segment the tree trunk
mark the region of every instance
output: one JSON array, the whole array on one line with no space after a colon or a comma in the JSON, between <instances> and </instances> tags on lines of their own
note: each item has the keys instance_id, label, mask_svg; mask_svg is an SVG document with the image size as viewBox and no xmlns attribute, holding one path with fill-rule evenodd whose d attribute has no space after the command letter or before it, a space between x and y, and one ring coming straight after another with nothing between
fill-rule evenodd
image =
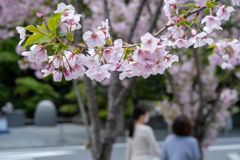
<instances>
[{"instance_id":1,"label":"tree trunk","mask_svg":"<svg viewBox=\"0 0 240 160\"><path fill-rule=\"evenodd\" d=\"M205 127L204 121L201 120L201 119L197 119L196 118L195 123L193 127L193 135L198 141L199 148L200 152L200 160L203 160L204 159L203 154L202 145L204 140L206 128Z\"/></svg>"},{"instance_id":2,"label":"tree trunk","mask_svg":"<svg viewBox=\"0 0 240 160\"><path fill-rule=\"evenodd\" d=\"M117 116L117 134L120 135L124 135L125 133L125 126L123 125L125 125L124 121L125 123L124 114L124 107L125 103L121 104L119 108L120 108L118 113Z\"/></svg>"},{"instance_id":3,"label":"tree trunk","mask_svg":"<svg viewBox=\"0 0 240 160\"><path fill-rule=\"evenodd\" d=\"M97 103L96 95L91 79L89 78L85 75L84 77L84 81L87 97L88 111L91 118L91 142L90 146L93 158L96 160L99 154L101 142L100 133L100 119L98 113L99 113Z\"/></svg>"}]
</instances>

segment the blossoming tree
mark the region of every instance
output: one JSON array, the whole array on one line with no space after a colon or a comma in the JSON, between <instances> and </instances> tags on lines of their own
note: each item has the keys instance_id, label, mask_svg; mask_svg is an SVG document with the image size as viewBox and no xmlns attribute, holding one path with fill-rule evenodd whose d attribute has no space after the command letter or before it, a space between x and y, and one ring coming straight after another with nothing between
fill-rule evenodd
<instances>
[{"instance_id":1,"label":"blossoming tree","mask_svg":"<svg viewBox=\"0 0 240 160\"><path fill-rule=\"evenodd\" d=\"M115 131L117 122L115 117L121 104L129 91L131 86L134 81L132 77L141 76L145 78L149 77L150 75L163 74L166 69L171 68L173 62L178 61L178 56L171 54L167 51L167 47L178 48L190 48L193 44L194 48L205 46L205 44L213 44L213 39L206 37L214 30L221 30L221 21L228 18L234 9L230 7L223 6L219 8L216 17L212 15L212 11L218 6L218 2L206 1L206 4L202 6L192 3L184 4L177 4L175 0L166 0L163 9L168 19L167 24L154 35L148 32L144 34L140 37L141 43L131 44L131 35L125 40L119 39L113 40L110 34L110 22L114 27L114 22L108 20L111 16L108 10L108 1L104 0L104 10L106 20L98 27L91 31L89 30L83 33L82 38L79 35L80 31L73 34L73 31L80 29L82 31L80 21L81 15L75 13L75 8L71 5L60 3L55 11L55 15L48 19L41 13L36 13L37 17L43 20L42 24L38 26L16 27L20 35L20 40L19 45L26 40L22 49L31 45L30 50L23 52L22 55L27 57L29 62L34 63L34 62L43 63L46 68L42 70L44 78L52 73L54 81L61 82L63 77L67 80L77 79L79 77L85 75L84 81L87 89L88 98L88 105L92 123L92 132L89 138L92 153L94 159L110 159L111 149L117 135ZM95 101L95 97L92 85L90 79L100 82L107 78L110 78L111 72L113 79L110 84L109 91L109 105L107 122L104 139L101 143L99 132L99 118L97 115L98 110ZM139 5L133 25L130 29L133 33L146 0L142 0ZM128 86L119 90L119 79L131 78ZM204 10L208 15L201 20L198 14ZM159 14L154 16L153 25L149 30L151 32L156 25L156 20ZM66 32L59 33L57 29L63 26L66 26ZM206 24L202 32L199 28L199 23L200 19L202 24ZM54 52L53 54L47 53L46 48L51 48ZM170 34L163 34L166 30L170 30ZM77 0L75 5L81 6ZM26 34L26 30L28 31L34 34ZM181 13L177 12L181 9ZM159 1L160 10L161 6Z\"/></svg>"}]
</instances>

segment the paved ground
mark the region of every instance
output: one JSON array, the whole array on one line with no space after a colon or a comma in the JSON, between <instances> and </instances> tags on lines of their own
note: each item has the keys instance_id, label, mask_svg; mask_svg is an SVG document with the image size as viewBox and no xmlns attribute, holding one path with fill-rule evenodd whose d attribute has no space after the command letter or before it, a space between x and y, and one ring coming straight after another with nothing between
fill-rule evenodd
<instances>
[{"instance_id":1,"label":"paved ground","mask_svg":"<svg viewBox=\"0 0 240 160\"><path fill-rule=\"evenodd\" d=\"M72 146L50 147L41 148L23 149L0 150L0 160L90 160L92 159L89 150L81 150L82 146L78 145L74 145L76 146ZM217 143L213 146L209 147L208 150L204 151L205 160L227 160L227 155L234 155L240 158L240 138L220 138ZM114 145L114 147L111 160L124 160L125 158L125 143L118 143ZM162 143L163 142L159 142L160 147Z\"/></svg>"},{"instance_id":2,"label":"paved ground","mask_svg":"<svg viewBox=\"0 0 240 160\"><path fill-rule=\"evenodd\" d=\"M57 125L53 127L44 127L28 126L16 128L10 128L10 134L0 134L0 160L67 160L91 160L91 156L89 151L82 150L82 144L87 140L87 136L84 127L80 125L74 124L63 124L61 125ZM227 155L230 154L233 156L238 156L240 159L240 129L230 131L227 135L221 134L217 142L206 151L204 152L206 160L227 160ZM117 144L115 144L112 156L112 160L124 160L125 152L125 137L123 136L117 138ZM167 130L155 130L155 134L160 145L167 134Z\"/></svg>"},{"instance_id":3,"label":"paved ground","mask_svg":"<svg viewBox=\"0 0 240 160\"><path fill-rule=\"evenodd\" d=\"M75 145L79 145L84 144L87 140L87 135L84 126L76 124L72 124L71 123L67 124L60 124L55 126L49 127L38 127L33 125L21 127L18 127L10 128L10 133L8 134L0 134L0 149L22 148L38 147L53 146ZM158 140L163 140L167 135L167 131L165 130L156 130L155 133L157 137ZM117 142L125 142L125 136L122 136L118 137Z\"/></svg>"}]
</instances>

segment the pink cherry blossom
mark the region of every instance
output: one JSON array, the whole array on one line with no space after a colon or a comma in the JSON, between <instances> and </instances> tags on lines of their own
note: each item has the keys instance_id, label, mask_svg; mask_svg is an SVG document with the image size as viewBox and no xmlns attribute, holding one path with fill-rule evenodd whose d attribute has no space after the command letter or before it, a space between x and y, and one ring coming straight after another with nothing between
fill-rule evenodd
<instances>
[{"instance_id":1,"label":"pink cherry blossom","mask_svg":"<svg viewBox=\"0 0 240 160\"><path fill-rule=\"evenodd\" d=\"M206 27L210 30L214 28L212 27L220 27L221 23L220 19L217 17L215 17L211 15L207 16L206 17L202 19L201 23L204 24L202 23L206 23Z\"/></svg>"},{"instance_id":2,"label":"pink cherry blossom","mask_svg":"<svg viewBox=\"0 0 240 160\"><path fill-rule=\"evenodd\" d=\"M106 62L110 62L112 55L112 50L110 49L105 49L103 52L103 56L106 61Z\"/></svg>"},{"instance_id":3,"label":"pink cherry blossom","mask_svg":"<svg viewBox=\"0 0 240 160\"><path fill-rule=\"evenodd\" d=\"M222 30L222 27L221 27L217 25L214 25L210 28L209 29L206 25L203 29L204 31L209 34L215 29L218 30Z\"/></svg>"},{"instance_id":4,"label":"pink cherry blossom","mask_svg":"<svg viewBox=\"0 0 240 160\"><path fill-rule=\"evenodd\" d=\"M90 31L88 31L84 33L83 36L84 41L86 41L88 46L91 48L93 48L97 46L103 46L105 43L105 36L103 32L101 31L94 32Z\"/></svg>"},{"instance_id":5,"label":"pink cherry blossom","mask_svg":"<svg viewBox=\"0 0 240 160\"><path fill-rule=\"evenodd\" d=\"M168 63L165 61L164 61L157 63L157 64L153 69L153 73L154 75L159 74L163 74L165 70L168 66Z\"/></svg>"},{"instance_id":6,"label":"pink cherry blossom","mask_svg":"<svg viewBox=\"0 0 240 160\"><path fill-rule=\"evenodd\" d=\"M20 46L26 38L26 32L25 34L26 30L22 27L17 26L16 29L19 34L20 34L20 38L21 40L18 44L18 46Z\"/></svg>"},{"instance_id":7,"label":"pink cherry blossom","mask_svg":"<svg viewBox=\"0 0 240 160\"><path fill-rule=\"evenodd\" d=\"M107 39L111 37L109 31L110 27L109 26L109 21L107 18L106 20L101 22L102 23L102 27L97 27L102 30L103 30L104 33L106 38L107 38Z\"/></svg>"},{"instance_id":8,"label":"pink cherry blossom","mask_svg":"<svg viewBox=\"0 0 240 160\"><path fill-rule=\"evenodd\" d=\"M79 76L83 76L86 70L82 65L80 65L74 64L76 65L72 67L73 71L74 69L75 71L78 76L79 78Z\"/></svg>"},{"instance_id":9,"label":"pink cherry blossom","mask_svg":"<svg viewBox=\"0 0 240 160\"><path fill-rule=\"evenodd\" d=\"M62 78L62 72L59 70L55 70L53 73L53 78L55 82L61 82Z\"/></svg>"},{"instance_id":10,"label":"pink cherry blossom","mask_svg":"<svg viewBox=\"0 0 240 160\"><path fill-rule=\"evenodd\" d=\"M237 5L240 6L240 1L238 0L232 0L233 5Z\"/></svg>"},{"instance_id":11,"label":"pink cherry blossom","mask_svg":"<svg viewBox=\"0 0 240 160\"><path fill-rule=\"evenodd\" d=\"M181 27L174 26L172 28L171 26L168 30L172 32L173 36L173 38L178 39L183 37L184 35L184 27L179 26Z\"/></svg>"},{"instance_id":12,"label":"pink cherry blossom","mask_svg":"<svg viewBox=\"0 0 240 160\"><path fill-rule=\"evenodd\" d=\"M19 66L20 69L24 70L28 68L28 65L22 60L18 60L17 62Z\"/></svg>"},{"instance_id":13,"label":"pink cherry blossom","mask_svg":"<svg viewBox=\"0 0 240 160\"><path fill-rule=\"evenodd\" d=\"M49 70L45 69L41 70L42 74L43 72L43 77L47 77L51 72Z\"/></svg>"},{"instance_id":14,"label":"pink cherry blossom","mask_svg":"<svg viewBox=\"0 0 240 160\"><path fill-rule=\"evenodd\" d=\"M206 43L210 45L211 44L213 43L213 39L211 38L206 38L207 34L206 32L202 32L198 34L192 38L189 39L189 43L190 41L193 45L194 43L194 48L200 47L206 44Z\"/></svg>"},{"instance_id":15,"label":"pink cherry blossom","mask_svg":"<svg viewBox=\"0 0 240 160\"><path fill-rule=\"evenodd\" d=\"M180 48L184 47L185 48L190 48L188 47L192 44L191 43L184 39L180 38L174 42L174 45L178 46Z\"/></svg>"},{"instance_id":16,"label":"pink cherry blossom","mask_svg":"<svg viewBox=\"0 0 240 160\"><path fill-rule=\"evenodd\" d=\"M141 38L141 43L142 41L141 46L141 48L145 50L151 51L153 53L156 49L157 45L159 41L160 40L154 37L149 33L148 32L146 33Z\"/></svg>"},{"instance_id":17,"label":"pink cherry blossom","mask_svg":"<svg viewBox=\"0 0 240 160\"><path fill-rule=\"evenodd\" d=\"M167 61L167 65L170 69L171 67L173 62L177 62L179 59L180 58L176 55L169 54L165 56L165 58Z\"/></svg>"},{"instance_id":18,"label":"pink cherry blossom","mask_svg":"<svg viewBox=\"0 0 240 160\"><path fill-rule=\"evenodd\" d=\"M81 15L80 14L76 14L71 17L69 18L66 18L66 23L64 23L67 27L71 27L73 32L74 31L76 31L74 30L79 29L81 28L81 24L79 23Z\"/></svg>"},{"instance_id":19,"label":"pink cherry blossom","mask_svg":"<svg viewBox=\"0 0 240 160\"><path fill-rule=\"evenodd\" d=\"M39 61L39 62L43 62L48 60L47 52L45 48L45 46L36 46L32 51L33 53L34 51L36 55Z\"/></svg>"},{"instance_id":20,"label":"pink cherry blossom","mask_svg":"<svg viewBox=\"0 0 240 160\"><path fill-rule=\"evenodd\" d=\"M217 14L217 17L221 19L228 20L229 20L230 16L230 14L233 10L234 11L236 10L232 7L229 7L225 8L225 5L224 5L220 7L216 14Z\"/></svg>"},{"instance_id":21,"label":"pink cherry blossom","mask_svg":"<svg viewBox=\"0 0 240 160\"><path fill-rule=\"evenodd\" d=\"M131 62L128 62L130 63L126 66L126 70L131 70L135 75L135 73L139 74L141 72L143 72L141 71L145 68L145 64L143 62L139 61L135 61Z\"/></svg>"},{"instance_id":22,"label":"pink cherry blossom","mask_svg":"<svg viewBox=\"0 0 240 160\"><path fill-rule=\"evenodd\" d=\"M99 60L97 56L92 57L88 56L81 55L82 63L82 64L90 69L91 68L99 69L100 68L100 64Z\"/></svg>"},{"instance_id":23,"label":"pink cherry blossom","mask_svg":"<svg viewBox=\"0 0 240 160\"><path fill-rule=\"evenodd\" d=\"M43 73L42 75L41 71L37 70L34 72L36 78L41 79L43 78Z\"/></svg>"},{"instance_id":24,"label":"pink cherry blossom","mask_svg":"<svg viewBox=\"0 0 240 160\"><path fill-rule=\"evenodd\" d=\"M172 43L172 37L166 37L165 35L161 35L163 36L160 36L160 40L161 39L164 41L162 43L166 44L168 46L172 46L174 49L174 45L175 45L173 41Z\"/></svg>"},{"instance_id":25,"label":"pink cherry blossom","mask_svg":"<svg viewBox=\"0 0 240 160\"><path fill-rule=\"evenodd\" d=\"M71 5L67 5L63 3L60 3L59 5L58 3L57 10L54 11L55 15L57 13L61 13L65 10L67 10L67 12L72 12L73 10L73 14L75 12L75 8Z\"/></svg>"}]
</instances>

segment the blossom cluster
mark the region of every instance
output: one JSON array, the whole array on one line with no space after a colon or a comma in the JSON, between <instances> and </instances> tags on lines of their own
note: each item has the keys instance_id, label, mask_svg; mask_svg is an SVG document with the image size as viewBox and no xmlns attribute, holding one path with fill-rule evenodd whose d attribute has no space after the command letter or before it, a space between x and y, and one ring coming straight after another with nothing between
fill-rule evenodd
<instances>
[{"instance_id":1,"label":"blossom cluster","mask_svg":"<svg viewBox=\"0 0 240 160\"><path fill-rule=\"evenodd\" d=\"M65 24L65 26L70 27L72 31L77 30L75 29L80 29L81 27L80 22L79 24L80 18L83 15L78 14L74 14L75 12L75 8L71 5L67 5L63 3L60 3L59 5L58 3L57 10L53 12L56 14L58 13L62 13L61 20L61 22Z\"/></svg>"},{"instance_id":2,"label":"blossom cluster","mask_svg":"<svg viewBox=\"0 0 240 160\"><path fill-rule=\"evenodd\" d=\"M51 12L51 7L52 5L56 5L58 2L58 0L50 0L52 1L46 0L9 0L5 1L4 0L0 1L0 39L4 39L11 38L15 36L15 32L13 29L15 26L24 24L25 23L30 24L34 23L37 19L37 17L32 16L35 11L41 12L41 13L45 15L49 15ZM11 16L8 15L11 14Z\"/></svg>"},{"instance_id":3,"label":"blossom cluster","mask_svg":"<svg viewBox=\"0 0 240 160\"><path fill-rule=\"evenodd\" d=\"M240 41L236 39L231 40L229 39L222 39L224 40L219 40L215 45L217 46L214 48L215 52L209 58L210 63L221 66L222 69L226 69L231 70L235 69L240 63L240 58L239 54L240 50L239 49L240 45ZM236 77L240 77L238 73Z\"/></svg>"},{"instance_id":4,"label":"blossom cluster","mask_svg":"<svg viewBox=\"0 0 240 160\"><path fill-rule=\"evenodd\" d=\"M39 28L29 26L25 28L17 27L17 30L20 34L20 41L19 45L25 40L27 36L24 31L28 30L36 34L31 35L26 42L24 47L33 43L28 43L28 40L32 37L37 37L40 43L33 45L28 52L23 52L22 55L27 56L29 62L40 63L48 61L47 66L41 71L44 73L43 77L53 74L54 81L60 82L64 74L66 80L75 79L85 74L93 80L100 81L110 77L109 71L121 71L120 79L124 79L126 77L141 76L145 78L149 77L150 75L163 74L166 69L171 67L173 62L178 61L178 56L170 54L166 49L168 47L188 48L193 45L194 48L201 47L206 44L210 45L214 40L206 36L215 29L221 29L220 25L222 19L226 20L230 18L230 14L234 9L230 7L221 6L217 13L217 17L212 16L211 9L213 5L211 2L209 5L210 15L202 19L202 24L206 22L206 26L203 28L204 32L191 28L192 24L196 23L197 13L191 24L184 18L187 18L187 13L176 16L178 6L174 0L169 1L165 0L164 10L172 27L167 28L171 35L169 36L163 35L158 38L149 33L145 33L140 39L142 41L138 44L129 44L121 39L118 39L113 42L109 33L110 29L108 19L95 31L88 31L83 34L83 37L85 44L78 44L74 43L72 31L82 28L79 23L81 15L75 14L75 8L71 5L66 5L63 3L58 4L57 10L55 12L54 10L55 16L47 21L45 17L41 14L37 12L37 16L48 22L48 27L52 34L49 34L44 22ZM62 23L66 26L68 31L66 37L70 40L70 44L61 41L55 31ZM51 40L55 40L49 43L56 48L54 55L49 56L45 48L48 44L42 46L42 43ZM68 45L74 45L78 47L78 49L72 50L69 49ZM199 7L191 4L188 12ZM87 54L82 53L83 47L88 49ZM191 31L192 36L188 38L188 32ZM61 20L60 24L57 23Z\"/></svg>"},{"instance_id":5,"label":"blossom cluster","mask_svg":"<svg viewBox=\"0 0 240 160\"><path fill-rule=\"evenodd\" d=\"M172 124L175 118L176 117L182 114L186 115L191 121L194 126L195 118L197 117L200 105L199 88L192 79L195 79L197 76L197 72L194 59L193 57L188 58L185 56L181 56L182 65L179 63L174 65L169 71L171 78L171 84L168 79L167 91L173 94L174 98L173 101L163 100L157 104L156 110L163 115L165 119L168 124ZM237 90L233 89L225 88L220 94L220 99L218 103L217 102L218 107L214 120L208 119L207 120L210 124L210 125L206 132L207 137L204 145L209 146L215 139L219 130L225 126L227 120L232 113L233 109L230 109L236 102L238 99L238 94ZM201 72L201 77L203 89L203 98L205 102L209 102L213 101L217 99L218 95L217 89L219 82L218 78L214 75L216 70L216 65L212 64L205 66ZM204 103L203 112L205 116L213 106L215 104L208 103Z\"/></svg>"}]
</instances>

